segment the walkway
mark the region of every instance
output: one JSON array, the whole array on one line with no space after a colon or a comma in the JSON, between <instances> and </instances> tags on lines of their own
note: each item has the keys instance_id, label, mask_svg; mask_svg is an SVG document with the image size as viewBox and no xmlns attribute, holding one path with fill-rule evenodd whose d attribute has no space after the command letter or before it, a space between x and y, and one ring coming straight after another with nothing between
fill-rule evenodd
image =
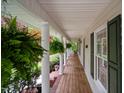
<instances>
[{"instance_id":1,"label":"walkway","mask_svg":"<svg viewBox=\"0 0 124 93\"><path fill-rule=\"evenodd\" d=\"M76 55L72 55L69 59L67 65L65 67L64 71L64 75L62 75L57 89L56 92L57 93L92 93L88 82L86 78L86 76L83 69L81 64L80 63L79 59Z\"/></svg>"}]
</instances>

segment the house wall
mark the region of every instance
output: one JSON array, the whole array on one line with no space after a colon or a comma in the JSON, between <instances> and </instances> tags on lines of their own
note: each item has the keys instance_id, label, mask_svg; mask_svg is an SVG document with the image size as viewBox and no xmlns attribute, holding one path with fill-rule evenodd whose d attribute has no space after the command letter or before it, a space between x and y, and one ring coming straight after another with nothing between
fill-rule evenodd
<instances>
[{"instance_id":1,"label":"house wall","mask_svg":"<svg viewBox=\"0 0 124 93\"><path fill-rule=\"evenodd\" d=\"M104 93L106 92L102 91L102 89L97 85L95 79L94 81L90 74L90 35L93 31L94 32L99 29L99 27L106 24L107 26L107 22L118 15L122 13L122 1L120 0L112 0L114 1L110 4L109 5L109 6L105 8L105 10L101 12L101 13L94 22L88 29L87 32L86 30L84 34L83 32L83 35L81 39L82 39L81 51L81 55L79 55L79 57L81 61L82 64L83 62L83 40L85 37L85 45L88 45L88 48L85 48L85 72L89 82L92 90L93 92L94 93Z\"/></svg>"}]
</instances>

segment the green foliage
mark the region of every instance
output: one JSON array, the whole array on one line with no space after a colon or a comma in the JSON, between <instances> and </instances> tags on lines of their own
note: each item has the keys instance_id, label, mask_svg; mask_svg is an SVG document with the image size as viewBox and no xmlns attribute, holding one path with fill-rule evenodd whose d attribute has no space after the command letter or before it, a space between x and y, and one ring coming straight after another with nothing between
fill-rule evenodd
<instances>
[{"instance_id":1,"label":"green foliage","mask_svg":"<svg viewBox=\"0 0 124 93\"><path fill-rule=\"evenodd\" d=\"M50 55L50 62L53 64L55 64L59 62L59 55L57 54L53 54L55 55Z\"/></svg>"},{"instance_id":2,"label":"green foliage","mask_svg":"<svg viewBox=\"0 0 124 93\"><path fill-rule=\"evenodd\" d=\"M19 28L16 23L16 16L15 18L5 19L6 24L1 26L1 71L2 69L1 77L2 81L1 83L2 87L7 87L9 83L11 84L13 82L18 82L20 80L31 81L31 76L32 78L35 74L39 73L37 66L37 61L38 63L41 59L45 50L39 44L37 39L35 39L35 36L31 36L28 32L28 30L22 29Z\"/></svg>"},{"instance_id":3,"label":"green foliage","mask_svg":"<svg viewBox=\"0 0 124 93\"><path fill-rule=\"evenodd\" d=\"M52 71L53 70L55 65L59 63L59 54L53 54L55 55L50 55L50 71Z\"/></svg>"},{"instance_id":4,"label":"green foliage","mask_svg":"<svg viewBox=\"0 0 124 93\"><path fill-rule=\"evenodd\" d=\"M1 71L2 69L1 74L1 78L2 76L1 81L1 86L3 87L7 87L5 86L9 84L9 82L8 82L12 73L11 69L14 68L12 66L12 62L8 59L3 59L2 57L1 62Z\"/></svg>"},{"instance_id":5,"label":"green foliage","mask_svg":"<svg viewBox=\"0 0 124 93\"><path fill-rule=\"evenodd\" d=\"M63 43L62 43L57 39L59 38L53 37L51 42L50 43L50 54L63 53L64 51L64 47Z\"/></svg>"},{"instance_id":6,"label":"green foliage","mask_svg":"<svg viewBox=\"0 0 124 93\"><path fill-rule=\"evenodd\" d=\"M76 42L71 42L72 47L71 47L73 52L76 53L78 51L78 47Z\"/></svg>"},{"instance_id":7,"label":"green foliage","mask_svg":"<svg viewBox=\"0 0 124 93\"><path fill-rule=\"evenodd\" d=\"M71 43L67 43L66 46L66 48L71 48L72 44L71 46Z\"/></svg>"}]
</instances>

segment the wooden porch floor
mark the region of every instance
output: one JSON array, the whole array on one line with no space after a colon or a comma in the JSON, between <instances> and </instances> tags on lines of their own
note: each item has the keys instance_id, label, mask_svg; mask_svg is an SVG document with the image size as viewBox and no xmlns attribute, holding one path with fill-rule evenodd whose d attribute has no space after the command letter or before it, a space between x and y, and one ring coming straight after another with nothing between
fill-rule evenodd
<instances>
[{"instance_id":1,"label":"wooden porch floor","mask_svg":"<svg viewBox=\"0 0 124 93\"><path fill-rule=\"evenodd\" d=\"M85 74L81 64L78 57L79 56L73 55L69 58L67 65L65 66L64 73L61 77L60 81L56 90L56 93L92 93L91 90L91 89L88 82Z\"/></svg>"}]
</instances>

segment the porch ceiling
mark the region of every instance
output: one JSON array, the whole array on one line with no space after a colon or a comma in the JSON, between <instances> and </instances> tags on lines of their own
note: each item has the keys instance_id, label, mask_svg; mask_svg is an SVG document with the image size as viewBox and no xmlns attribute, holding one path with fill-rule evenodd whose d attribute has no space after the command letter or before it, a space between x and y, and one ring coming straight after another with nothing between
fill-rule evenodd
<instances>
[{"instance_id":1,"label":"porch ceiling","mask_svg":"<svg viewBox=\"0 0 124 93\"><path fill-rule=\"evenodd\" d=\"M44 22L41 18L37 16L33 13L31 12L20 4L20 3L16 1L18 0L8 0L7 3L6 8L6 12L12 15L13 16L17 16L17 18L21 23L22 21L22 25L23 24L36 27L37 28L41 28L40 25L41 22Z\"/></svg>"},{"instance_id":2,"label":"porch ceiling","mask_svg":"<svg viewBox=\"0 0 124 93\"><path fill-rule=\"evenodd\" d=\"M39 0L42 10L43 8L53 20L63 29L64 29L65 33L71 38L77 38L81 37L81 36L86 29L94 22L97 17L101 12L112 0Z\"/></svg>"}]
</instances>

